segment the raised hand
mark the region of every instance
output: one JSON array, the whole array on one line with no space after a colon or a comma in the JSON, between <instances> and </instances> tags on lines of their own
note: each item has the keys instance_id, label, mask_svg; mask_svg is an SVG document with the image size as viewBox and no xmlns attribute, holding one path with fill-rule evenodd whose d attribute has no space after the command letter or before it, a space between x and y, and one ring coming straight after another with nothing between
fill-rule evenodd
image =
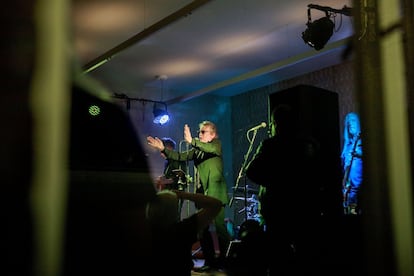
<instances>
[{"instance_id":1,"label":"raised hand","mask_svg":"<svg viewBox=\"0 0 414 276\"><path fill-rule=\"evenodd\" d=\"M161 151L165 150L164 149L164 145L162 141L162 140L157 137L148 136L147 138L147 142L150 146L155 148Z\"/></svg>"},{"instance_id":2,"label":"raised hand","mask_svg":"<svg viewBox=\"0 0 414 276\"><path fill-rule=\"evenodd\" d=\"M184 126L184 138L187 143L191 144L192 140L192 137L190 129L188 125L186 123Z\"/></svg>"}]
</instances>

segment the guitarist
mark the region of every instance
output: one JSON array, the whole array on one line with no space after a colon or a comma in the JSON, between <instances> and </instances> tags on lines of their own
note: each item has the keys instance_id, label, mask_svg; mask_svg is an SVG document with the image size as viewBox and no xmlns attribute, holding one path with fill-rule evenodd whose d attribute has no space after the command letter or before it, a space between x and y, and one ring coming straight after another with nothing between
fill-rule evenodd
<instances>
[{"instance_id":1,"label":"guitarist","mask_svg":"<svg viewBox=\"0 0 414 276\"><path fill-rule=\"evenodd\" d=\"M360 135L361 131L359 117L357 113L351 112L346 115L344 125L344 138L343 149L341 155L344 176L342 184L343 186L343 200L344 214L348 214L355 215L361 213L358 204L358 194L360 190L363 178L362 175L363 171L362 150L362 144Z\"/></svg>"},{"instance_id":2,"label":"guitarist","mask_svg":"<svg viewBox=\"0 0 414 276\"><path fill-rule=\"evenodd\" d=\"M186 180L185 173L187 165L185 161L180 161L169 159L165 156L165 154L161 152L161 155L165 160L163 175L159 176L156 180L157 191L168 189L169 190L175 190L184 191L186 184ZM176 142L172 139L168 137L165 137L161 139L163 143L165 148L172 150L174 150L176 146Z\"/></svg>"}]
</instances>

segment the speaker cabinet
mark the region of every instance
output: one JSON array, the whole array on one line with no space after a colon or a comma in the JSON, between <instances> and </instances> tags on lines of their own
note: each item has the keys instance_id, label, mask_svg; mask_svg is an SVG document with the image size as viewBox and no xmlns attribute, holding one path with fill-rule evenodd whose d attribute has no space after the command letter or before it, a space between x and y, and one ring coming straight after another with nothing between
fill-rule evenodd
<instances>
[{"instance_id":1,"label":"speaker cabinet","mask_svg":"<svg viewBox=\"0 0 414 276\"><path fill-rule=\"evenodd\" d=\"M268 105L269 119L271 110L278 105L282 104L286 104L292 107L295 113L297 135L314 139L319 145L322 158L321 169L322 175L319 176L317 181L310 181L310 185L315 185L314 189L319 189L320 193L318 205L322 214L341 214L342 210L341 182L340 145L339 117L338 106L338 96L336 92L330 91L312 86L300 85L288 89L269 94L268 99Z\"/></svg>"}]
</instances>

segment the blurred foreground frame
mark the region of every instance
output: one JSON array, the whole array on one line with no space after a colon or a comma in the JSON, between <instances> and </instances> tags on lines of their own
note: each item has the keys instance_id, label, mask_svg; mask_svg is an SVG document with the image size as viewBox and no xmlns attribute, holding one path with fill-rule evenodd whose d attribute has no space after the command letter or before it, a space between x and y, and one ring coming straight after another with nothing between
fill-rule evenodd
<instances>
[{"instance_id":1,"label":"blurred foreground frame","mask_svg":"<svg viewBox=\"0 0 414 276\"><path fill-rule=\"evenodd\" d=\"M139 135L134 129L125 111L111 101L111 96L107 94L89 78L84 75L77 78L72 87L72 102L70 122L70 176L68 198L68 206L64 254L63 275L144 275L149 274L149 234L145 219L145 209L147 202L155 198L155 190L150 175L146 157L138 139Z\"/></svg>"}]
</instances>

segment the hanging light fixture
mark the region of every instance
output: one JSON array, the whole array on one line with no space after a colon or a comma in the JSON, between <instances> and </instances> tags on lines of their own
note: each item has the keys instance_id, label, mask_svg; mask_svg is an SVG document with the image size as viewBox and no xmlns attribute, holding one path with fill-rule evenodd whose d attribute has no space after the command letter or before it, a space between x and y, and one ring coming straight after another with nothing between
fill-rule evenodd
<instances>
[{"instance_id":1,"label":"hanging light fixture","mask_svg":"<svg viewBox=\"0 0 414 276\"><path fill-rule=\"evenodd\" d=\"M153 118L153 123L157 124L162 125L166 124L170 119L167 109L167 105L165 103L159 102L154 102L153 110L154 120ZM164 108L159 108L160 105L164 105Z\"/></svg>"},{"instance_id":2,"label":"hanging light fixture","mask_svg":"<svg viewBox=\"0 0 414 276\"><path fill-rule=\"evenodd\" d=\"M167 109L167 105L165 102L152 100L148 99L138 98L131 98L124 94L119 94L115 93L113 96L114 98L123 99L127 102L126 103L127 110L129 110L131 106L131 101L138 101L144 103L148 102L153 103L153 114L154 116L153 123L157 124L162 125L166 124L170 119L169 113L168 113Z\"/></svg>"},{"instance_id":3,"label":"hanging light fixture","mask_svg":"<svg viewBox=\"0 0 414 276\"><path fill-rule=\"evenodd\" d=\"M162 125L166 124L170 119L169 115L167 111L167 106L166 104L162 102L158 102L154 101L153 111L154 119L153 118L153 123L157 124ZM164 81L169 78L165 75L159 75L155 77L161 81L161 93L160 97L162 101L164 89ZM164 109L159 107L163 105Z\"/></svg>"}]
</instances>

